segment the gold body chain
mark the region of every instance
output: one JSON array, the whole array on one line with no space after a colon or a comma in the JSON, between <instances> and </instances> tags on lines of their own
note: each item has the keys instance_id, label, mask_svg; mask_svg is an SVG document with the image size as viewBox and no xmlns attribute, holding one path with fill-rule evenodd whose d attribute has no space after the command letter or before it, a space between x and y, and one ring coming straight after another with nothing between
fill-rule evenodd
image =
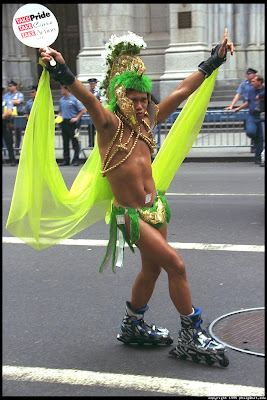
<instances>
[{"instance_id":1,"label":"gold body chain","mask_svg":"<svg viewBox=\"0 0 267 400\"><path fill-rule=\"evenodd\" d=\"M102 166L102 170L100 171L103 176L108 172L114 169L120 165L129 158L133 151L139 139L143 140L149 147L151 154L156 147L156 143L151 132L151 129L148 123L143 119L142 122L147 130L148 136L142 133L140 123L136 132L132 129L128 139L124 144L122 141L124 130L124 123L130 126L130 124L125 116L118 112L115 114L119 122L118 127L113 137L105 155ZM111 162L115 156L119 151L124 151L128 154L118 162L112 166L109 166ZM132 146L129 150L127 147L130 141L134 134L136 135ZM118 136L118 143L113 153L111 154L111 150L114 143Z\"/></svg>"}]
</instances>

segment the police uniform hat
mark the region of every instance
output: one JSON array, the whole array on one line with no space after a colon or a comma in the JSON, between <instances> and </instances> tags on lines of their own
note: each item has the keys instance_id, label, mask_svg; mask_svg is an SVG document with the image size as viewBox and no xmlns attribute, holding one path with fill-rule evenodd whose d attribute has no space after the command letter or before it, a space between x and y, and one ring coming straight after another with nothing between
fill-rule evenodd
<instances>
[{"instance_id":1,"label":"police uniform hat","mask_svg":"<svg viewBox=\"0 0 267 400\"><path fill-rule=\"evenodd\" d=\"M258 72L256 70L252 68L248 68L246 72L246 74L256 73L255 74Z\"/></svg>"},{"instance_id":2,"label":"police uniform hat","mask_svg":"<svg viewBox=\"0 0 267 400\"><path fill-rule=\"evenodd\" d=\"M97 83L97 79L95 78L91 78L87 80L89 81L87 82L92 83Z\"/></svg>"},{"instance_id":3,"label":"police uniform hat","mask_svg":"<svg viewBox=\"0 0 267 400\"><path fill-rule=\"evenodd\" d=\"M30 91L30 92L34 92L37 91L37 86L31 86Z\"/></svg>"},{"instance_id":4,"label":"police uniform hat","mask_svg":"<svg viewBox=\"0 0 267 400\"><path fill-rule=\"evenodd\" d=\"M17 83L14 81L12 80L8 82L8 86L17 86Z\"/></svg>"}]
</instances>

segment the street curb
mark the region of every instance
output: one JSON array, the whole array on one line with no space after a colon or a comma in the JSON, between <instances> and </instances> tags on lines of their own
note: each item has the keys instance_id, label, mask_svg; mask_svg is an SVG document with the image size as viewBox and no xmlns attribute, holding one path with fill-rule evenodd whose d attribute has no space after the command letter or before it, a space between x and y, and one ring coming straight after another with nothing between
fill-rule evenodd
<instances>
[{"instance_id":1,"label":"street curb","mask_svg":"<svg viewBox=\"0 0 267 400\"><path fill-rule=\"evenodd\" d=\"M211 157L213 156L205 157L200 157L190 156L192 157L188 157L182 162L254 162L254 157L248 157L250 156L244 157L229 157L225 156L219 157Z\"/></svg>"},{"instance_id":2,"label":"street curb","mask_svg":"<svg viewBox=\"0 0 267 400\"><path fill-rule=\"evenodd\" d=\"M185 158L183 162L184 163L196 162L201 163L222 162L248 162L253 163L254 161L254 157L244 156L239 157L237 156L210 156L206 157L194 156L190 156L186 158ZM79 161L81 165L85 163L87 159L83 158L82 157ZM63 158L57 158L56 160L58 164L59 163L63 162Z\"/></svg>"}]
</instances>

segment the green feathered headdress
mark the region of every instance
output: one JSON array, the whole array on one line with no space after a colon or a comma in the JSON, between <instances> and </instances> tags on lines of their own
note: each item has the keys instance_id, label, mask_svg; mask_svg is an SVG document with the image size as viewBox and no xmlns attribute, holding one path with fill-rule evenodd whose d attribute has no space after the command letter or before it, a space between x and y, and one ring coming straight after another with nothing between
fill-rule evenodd
<instances>
[{"instance_id":1,"label":"green feathered headdress","mask_svg":"<svg viewBox=\"0 0 267 400\"><path fill-rule=\"evenodd\" d=\"M109 42L106 45L106 50L103 54L107 68L106 74L101 86L102 92L106 98L108 103L107 106L111 111L116 111L118 108L116 94L116 87L121 86L125 89L132 89L142 92L151 93L152 83L149 77L142 75L146 68L142 60L137 55L142 49L146 48L146 44L141 37L138 36L131 32L127 32L129 34L121 37L116 37L116 35L112 35Z\"/></svg>"},{"instance_id":2,"label":"green feathered headdress","mask_svg":"<svg viewBox=\"0 0 267 400\"><path fill-rule=\"evenodd\" d=\"M133 72L126 71L122 75L116 76L112 79L109 88L109 97L108 108L115 112L118 107L117 102L117 98L115 93L115 89L117 85L121 85L126 89L132 89L141 92L151 93L152 84L151 80L147 76L141 75L141 76Z\"/></svg>"}]
</instances>

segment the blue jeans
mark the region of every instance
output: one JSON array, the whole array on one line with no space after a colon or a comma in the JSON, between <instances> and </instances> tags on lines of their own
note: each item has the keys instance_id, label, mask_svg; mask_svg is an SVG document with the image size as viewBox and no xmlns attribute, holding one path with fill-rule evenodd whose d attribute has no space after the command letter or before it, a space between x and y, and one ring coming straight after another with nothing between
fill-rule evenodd
<instances>
[{"instance_id":1,"label":"blue jeans","mask_svg":"<svg viewBox=\"0 0 267 400\"><path fill-rule=\"evenodd\" d=\"M259 116L257 116L249 115L246 124L246 132L247 136L253 140L254 140L255 146L255 158L258 159L261 157L261 153L263 149L263 138L262 121L261 121Z\"/></svg>"}]
</instances>

